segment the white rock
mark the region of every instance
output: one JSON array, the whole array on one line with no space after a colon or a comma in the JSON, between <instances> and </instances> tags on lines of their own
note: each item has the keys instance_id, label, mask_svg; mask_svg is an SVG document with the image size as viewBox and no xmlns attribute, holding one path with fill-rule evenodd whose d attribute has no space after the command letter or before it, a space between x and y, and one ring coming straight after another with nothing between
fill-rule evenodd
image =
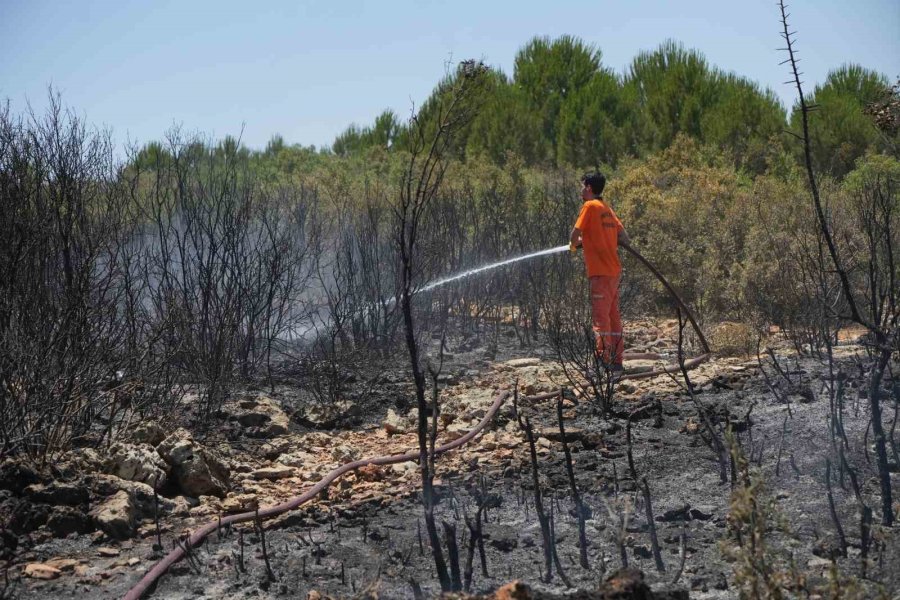
<instances>
[{"instance_id":1,"label":"white rock","mask_svg":"<svg viewBox=\"0 0 900 600\"><path fill-rule=\"evenodd\" d=\"M230 404L225 407L242 426L251 430L253 436L266 438L287 434L290 419L278 402L271 398L262 395L257 397L248 397L235 404Z\"/></svg>"},{"instance_id":2,"label":"white rock","mask_svg":"<svg viewBox=\"0 0 900 600\"><path fill-rule=\"evenodd\" d=\"M28 563L24 570L24 575L30 578L48 580L55 579L61 576L62 571L52 566L41 563Z\"/></svg>"},{"instance_id":3,"label":"white rock","mask_svg":"<svg viewBox=\"0 0 900 600\"><path fill-rule=\"evenodd\" d=\"M505 364L510 367L517 368L536 366L541 363L541 358L521 358L517 359L507 360Z\"/></svg>"},{"instance_id":4,"label":"white rock","mask_svg":"<svg viewBox=\"0 0 900 600\"><path fill-rule=\"evenodd\" d=\"M157 449L160 455L172 468L172 473L184 493L190 496L213 495L223 498L229 489L229 470L218 457L193 439L190 433L183 429L179 429L163 441Z\"/></svg>"},{"instance_id":5,"label":"white rock","mask_svg":"<svg viewBox=\"0 0 900 600\"><path fill-rule=\"evenodd\" d=\"M128 492L121 490L94 509L90 513L99 528L110 537L116 539L126 539L135 534L136 509Z\"/></svg>"},{"instance_id":6,"label":"white rock","mask_svg":"<svg viewBox=\"0 0 900 600\"><path fill-rule=\"evenodd\" d=\"M112 496L120 491L124 491L128 493L137 510L139 517L145 518L154 516L155 507L157 504L160 514L172 513L175 508L175 503L166 497L158 495L154 496L154 489L149 485L134 481L128 481L112 475L98 474L93 477L92 489L101 496Z\"/></svg>"},{"instance_id":7,"label":"white rock","mask_svg":"<svg viewBox=\"0 0 900 600\"><path fill-rule=\"evenodd\" d=\"M301 468L315 464L318 459L316 456L310 453L302 451L297 451L289 454L282 455L279 459L279 462L284 465Z\"/></svg>"},{"instance_id":8,"label":"white rock","mask_svg":"<svg viewBox=\"0 0 900 600\"><path fill-rule=\"evenodd\" d=\"M355 461L359 458L359 454L358 450L347 445L342 444L332 448L331 453L332 458L342 464L344 464Z\"/></svg>"},{"instance_id":9,"label":"white rock","mask_svg":"<svg viewBox=\"0 0 900 600\"><path fill-rule=\"evenodd\" d=\"M831 561L824 558L816 557L808 561L808 567L812 568L821 567L828 567L831 565Z\"/></svg>"},{"instance_id":10,"label":"white rock","mask_svg":"<svg viewBox=\"0 0 900 600\"><path fill-rule=\"evenodd\" d=\"M250 474L256 479L262 479L273 480L282 479L290 477L294 474L294 468L284 465L277 464L269 467L265 467L255 470Z\"/></svg>"},{"instance_id":11,"label":"white rock","mask_svg":"<svg viewBox=\"0 0 900 600\"><path fill-rule=\"evenodd\" d=\"M386 417L382 422L382 426L389 435L404 433L407 431L407 422L402 418L392 409L388 409Z\"/></svg>"},{"instance_id":12,"label":"white rock","mask_svg":"<svg viewBox=\"0 0 900 600\"><path fill-rule=\"evenodd\" d=\"M136 444L118 443L111 446L103 463L103 472L113 475L126 480L139 482L154 486L158 489L164 485L167 477L168 466L161 458L155 449L150 444Z\"/></svg>"},{"instance_id":13,"label":"white rock","mask_svg":"<svg viewBox=\"0 0 900 600\"><path fill-rule=\"evenodd\" d=\"M130 436L133 441L138 444L145 443L155 446L164 440L166 436L164 430L156 421L151 420L138 423L133 429Z\"/></svg>"},{"instance_id":14,"label":"white rock","mask_svg":"<svg viewBox=\"0 0 900 600\"><path fill-rule=\"evenodd\" d=\"M279 437L268 442L262 445L260 449L261 454L268 460L275 460L285 453L289 452L294 445L293 441L289 438L285 437Z\"/></svg>"},{"instance_id":15,"label":"white rock","mask_svg":"<svg viewBox=\"0 0 900 600\"><path fill-rule=\"evenodd\" d=\"M254 494L242 494L235 496L229 496L221 503L221 507L224 512L229 513L246 512L256 510L259 506L258 497Z\"/></svg>"}]
</instances>

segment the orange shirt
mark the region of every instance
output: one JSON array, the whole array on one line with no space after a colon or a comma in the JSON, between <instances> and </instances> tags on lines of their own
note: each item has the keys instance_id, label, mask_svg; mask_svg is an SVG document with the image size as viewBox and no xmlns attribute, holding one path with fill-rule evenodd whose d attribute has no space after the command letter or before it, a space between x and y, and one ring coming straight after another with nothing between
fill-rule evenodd
<instances>
[{"instance_id":1,"label":"orange shirt","mask_svg":"<svg viewBox=\"0 0 900 600\"><path fill-rule=\"evenodd\" d=\"M619 232L625 229L612 209L600 199L593 199L585 202L575 225L582 233L584 258L588 277L599 276L615 276L622 272L617 250Z\"/></svg>"}]
</instances>

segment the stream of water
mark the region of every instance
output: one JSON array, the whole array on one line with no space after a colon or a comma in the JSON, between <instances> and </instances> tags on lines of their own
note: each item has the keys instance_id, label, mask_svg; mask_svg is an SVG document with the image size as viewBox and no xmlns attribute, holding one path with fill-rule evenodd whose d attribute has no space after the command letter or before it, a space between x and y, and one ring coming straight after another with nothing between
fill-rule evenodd
<instances>
[{"instance_id":1,"label":"stream of water","mask_svg":"<svg viewBox=\"0 0 900 600\"><path fill-rule=\"evenodd\" d=\"M521 256L478 267L428 284L418 290L418 292L428 291L448 283L486 271L496 268L532 258L562 252L568 250L568 244L556 247L547 249Z\"/></svg>"},{"instance_id":2,"label":"stream of water","mask_svg":"<svg viewBox=\"0 0 900 600\"><path fill-rule=\"evenodd\" d=\"M414 291L413 294L429 291L446 284L504 266L542 256L568 251L569 245L562 245L485 265L462 272L448 277L433 281ZM292 329L287 339L300 340L307 340L316 336L315 325L311 323L305 326ZM327 313L327 306L323 305L319 307L318 322L326 325L331 320ZM386 306L391 306L396 302L396 298L391 298L386 301Z\"/></svg>"}]
</instances>

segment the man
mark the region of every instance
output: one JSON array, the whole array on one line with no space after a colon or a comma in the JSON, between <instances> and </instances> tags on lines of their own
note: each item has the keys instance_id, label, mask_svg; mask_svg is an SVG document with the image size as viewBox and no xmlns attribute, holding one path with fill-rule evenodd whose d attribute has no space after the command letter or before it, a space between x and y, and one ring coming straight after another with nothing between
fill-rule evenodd
<instances>
[{"instance_id":1,"label":"man","mask_svg":"<svg viewBox=\"0 0 900 600\"><path fill-rule=\"evenodd\" d=\"M603 201L602 194L606 180L600 172L586 174L581 178L583 206L570 236L570 242L573 248L582 247L587 274L590 282L592 309L592 325L596 341L596 353L605 366L615 374L622 374L624 346L619 305L619 284L621 269L617 246L630 244L630 239L622 224L610 206Z\"/></svg>"}]
</instances>

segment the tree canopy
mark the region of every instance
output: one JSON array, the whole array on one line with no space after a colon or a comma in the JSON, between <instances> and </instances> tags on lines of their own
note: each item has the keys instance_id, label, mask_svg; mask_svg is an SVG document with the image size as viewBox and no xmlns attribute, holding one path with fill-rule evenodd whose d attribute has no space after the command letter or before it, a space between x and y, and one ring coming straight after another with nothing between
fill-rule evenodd
<instances>
[{"instance_id":1,"label":"tree canopy","mask_svg":"<svg viewBox=\"0 0 900 600\"><path fill-rule=\"evenodd\" d=\"M622 75L604 65L601 49L574 36L566 35L556 38L534 37L517 52L511 76L492 68L478 92L478 113L458 136L454 154L461 159L484 159L503 165L512 155L530 165L587 168L618 165L622 160L667 149L681 134L721 149L739 170L763 174L784 153L800 156L785 130L797 125L796 106L790 118L774 92L738 74L726 72L710 65L702 53L671 40L637 55ZM847 65L830 72L827 81L816 88L808 100L818 108L811 121L815 162L825 171L842 178L868 149L880 150L897 140L879 132L865 110L891 90L884 76L856 65ZM401 149L404 123L389 109L377 117L371 126L352 125L336 138L331 151L342 156L361 154L370 148ZM455 75L448 75L417 112L417 119L431 120L430 107L437 105L434 98Z\"/></svg>"}]
</instances>

